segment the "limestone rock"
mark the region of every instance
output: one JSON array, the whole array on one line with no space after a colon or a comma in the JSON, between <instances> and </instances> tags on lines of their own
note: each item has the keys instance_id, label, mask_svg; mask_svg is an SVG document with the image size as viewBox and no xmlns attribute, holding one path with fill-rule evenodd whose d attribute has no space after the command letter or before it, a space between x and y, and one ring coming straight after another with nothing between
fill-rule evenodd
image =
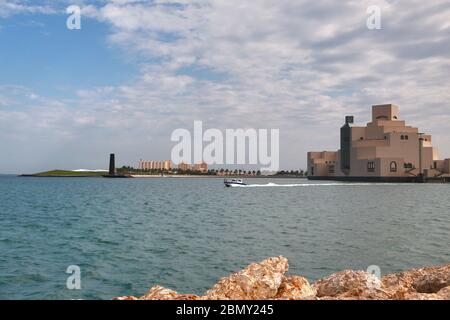
<instances>
[{"instance_id":1,"label":"limestone rock","mask_svg":"<svg viewBox=\"0 0 450 320\"><path fill-rule=\"evenodd\" d=\"M384 290L381 280L374 275L363 271L346 270L341 272L335 273L314 283L313 286L317 291L317 297L338 297L373 299L380 299L387 298L388 294Z\"/></svg>"},{"instance_id":2,"label":"limestone rock","mask_svg":"<svg viewBox=\"0 0 450 320\"><path fill-rule=\"evenodd\" d=\"M314 299L316 294L315 290L310 284L306 278L299 276L288 276L283 278L281 284L275 297L275 299L301 300L308 299Z\"/></svg>"},{"instance_id":3,"label":"limestone rock","mask_svg":"<svg viewBox=\"0 0 450 320\"><path fill-rule=\"evenodd\" d=\"M443 288L450 286L450 266L446 266L448 267L443 267L426 274L418 279L413 283L413 287L415 288L417 292L422 293L436 293Z\"/></svg>"},{"instance_id":4,"label":"limestone rock","mask_svg":"<svg viewBox=\"0 0 450 320\"><path fill-rule=\"evenodd\" d=\"M437 296L438 295L444 299L445 300L450 300L450 286L446 286L448 287L443 288L439 291L437 292Z\"/></svg>"},{"instance_id":5,"label":"limestone rock","mask_svg":"<svg viewBox=\"0 0 450 320\"><path fill-rule=\"evenodd\" d=\"M390 299L403 300L450 300L450 264L439 266L415 269L386 275L380 280L375 275L362 271L347 270L333 274L316 282L312 286L305 277L297 276L284 276L288 269L288 260L282 256L267 259L259 263L250 264L247 268L222 279L201 297L191 294L180 294L175 291L159 286L154 286L143 297L126 296L114 298L114 300L196 300L200 299L211 300L264 300L269 299L300 300L304 299L313 300L366 300L371 299L386 300Z\"/></svg>"},{"instance_id":6,"label":"limestone rock","mask_svg":"<svg viewBox=\"0 0 450 320\"><path fill-rule=\"evenodd\" d=\"M254 300L271 299L275 297L282 282L285 273L288 269L288 260L282 256L267 259L259 263L253 263L243 270L223 278L209 290L205 294L201 299L220 300Z\"/></svg>"},{"instance_id":7,"label":"limestone rock","mask_svg":"<svg viewBox=\"0 0 450 320\"><path fill-rule=\"evenodd\" d=\"M122 301L127 300L138 300L138 298L134 296L122 296L120 297L116 297L112 299L114 300L118 300Z\"/></svg>"},{"instance_id":8,"label":"limestone rock","mask_svg":"<svg viewBox=\"0 0 450 320\"><path fill-rule=\"evenodd\" d=\"M402 272L387 275L382 278L382 283L391 296L391 299L400 299L425 298L425 296L415 296L416 293L436 293L443 287L449 286L450 264L447 265L414 269Z\"/></svg>"},{"instance_id":9,"label":"limestone rock","mask_svg":"<svg viewBox=\"0 0 450 320\"><path fill-rule=\"evenodd\" d=\"M141 300L198 300L199 298L198 296L191 294L178 294L176 291L159 286L154 286L143 296L138 299Z\"/></svg>"},{"instance_id":10,"label":"limestone rock","mask_svg":"<svg viewBox=\"0 0 450 320\"><path fill-rule=\"evenodd\" d=\"M386 290L390 292L391 299L398 300L404 300L409 295L416 292L412 285L413 281L422 274L416 270L412 270L409 272L403 272L392 274L387 275L382 277L382 282Z\"/></svg>"},{"instance_id":11,"label":"limestone rock","mask_svg":"<svg viewBox=\"0 0 450 320\"><path fill-rule=\"evenodd\" d=\"M444 300L444 298L443 297L439 295L434 293L430 294L424 293L419 293L415 292L413 293L409 293L405 295L404 299L407 300Z\"/></svg>"}]
</instances>

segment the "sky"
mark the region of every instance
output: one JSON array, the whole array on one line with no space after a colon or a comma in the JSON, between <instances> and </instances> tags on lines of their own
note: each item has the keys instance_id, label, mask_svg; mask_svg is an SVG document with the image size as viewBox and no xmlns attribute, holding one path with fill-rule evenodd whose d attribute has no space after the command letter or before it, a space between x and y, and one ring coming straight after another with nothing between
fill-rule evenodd
<instances>
[{"instance_id":1,"label":"sky","mask_svg":"<svg viewBox=\"0 0 450 320\"><path fill-rule=\"evenodd\" d=\"M170 141L171 132L179 128L193 129L194 120L202 120L204 128L258 128L280 130L280 164L282 169L305 169L307 151L337 150L339 146L339 129L346 115L354 115L358 124L370 122L371 105L389 103L399 104L402 119L430 134L443 159L450 156L450 2L446 0L400 0L296 1L274 0L239 1L191 0L100 0L96 1L58 0L0 0L0 173L30 173L53 169L106 168L110 152L116 153L118 165L136 166L139 159L160 160L169 159L174 143ZM77 4L81 9L81 30L68 30L66 7ZM366 23L368 17L367 8L376 4L381 10L381 29L369 30Z\"/></svg>"}]
</instances>

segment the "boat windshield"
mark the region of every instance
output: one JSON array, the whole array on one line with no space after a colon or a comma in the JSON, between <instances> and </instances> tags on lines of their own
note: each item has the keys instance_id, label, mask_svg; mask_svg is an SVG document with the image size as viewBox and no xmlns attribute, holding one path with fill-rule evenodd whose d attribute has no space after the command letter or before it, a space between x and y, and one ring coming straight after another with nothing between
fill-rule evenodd
<instances>
[{"instance_id":1,"label":"boat windshield","mask_svg":"<svg viewBox=\"0 0 450 320\"><path fill-rule=\"evenodd\" d=\"M243 183L243 179L225 179L225 183L237 183L241 184Z\"/></svg>"}]
</instances>

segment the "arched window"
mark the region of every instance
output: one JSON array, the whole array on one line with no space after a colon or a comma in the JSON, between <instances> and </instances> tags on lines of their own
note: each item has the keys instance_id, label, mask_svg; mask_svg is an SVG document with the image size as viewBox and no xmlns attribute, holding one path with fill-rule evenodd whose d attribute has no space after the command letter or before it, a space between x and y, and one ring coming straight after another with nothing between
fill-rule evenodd
<instances>
[{"instance_id":1,"label":"arched window","mask_svg":"<svg viewBox=\"0 0 450 320\"><path fill-rule=\"evenodd\" d=\"M405 135L404 139L405 137L405 140L407 140L409 139L408 135Z\"/></svg>"},{"instance_id":2,"label":"arched window","mask_svg":"<svg viewBox=\"0 0 450 320\"><path fill-rule=\"evenodd\" d=\"M397 172L397 163L394 161L393 160L390 164L390 172Z\"/></svg>"},{"instance_id":3,"label":"arched window","mask_svg":"<svg viewBox=\"0 0 450 320\"><path fill-rule=\"evenodd\" d=\"M403 135L401 135L401 140L404 140L405 138L405 136Z\"/></svg>"}]
</instances>

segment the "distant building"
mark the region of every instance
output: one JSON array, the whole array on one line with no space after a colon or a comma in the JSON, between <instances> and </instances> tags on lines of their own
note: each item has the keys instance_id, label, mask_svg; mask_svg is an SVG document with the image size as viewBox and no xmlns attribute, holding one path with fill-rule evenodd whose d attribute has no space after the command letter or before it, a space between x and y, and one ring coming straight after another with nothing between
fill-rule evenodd
<instances>
[{"instance_id":1,"label":"distant building","mask_svg":"<svg viewBox=\"0 0 450 320\"><path fill-rule=\"evenodd\" d=\"M193 165L182 162L179 164L178 165L178 169L182 171L191 171L205 173L208 171L208 164L204 162L203 162L196 164Z\"/></svg>"},{"instance_id":2,"label":"distant building","mask_svg":"<svg viewBox=\"0 0 450 320\"><path fill-rule=\"evenodd\" d=\"M182 161L179 165L178 163L178 169L182 171L187 171L191 170L191 165L183 162Z\"/></svg>"},{"instance_id":3,"label":"distant building","mask_svg":"<svg viewBox=\"0 0 450 320\"><path fill-rule=\"evenodd\" d=\"M438 150L432 146L432 139L431 135L420 133L418 128L407 126L404 121L400 119L398 106L392 104L378 105L372 107L372 121L365 126L355 126L353 116L347 116L344 125L340 131L340 150L336 151L308 152L308 174L310 179L333 178L340 180L401 180L408 181L415 177L422 176L434 178L439 177L450 177L450 159L440 160Z\"/></svg>"},{"instance_id":4,"label":"distant building","mask_svg":"<svg viewBox=\"0 0 450 320\"><path fill-rule=\"evenodd\" d=\"M208 167L207 163L203 162L193 165L193 169L192 170L197 172L206 173L208 171Z\"/></svg>"},{"instance_id":5,"label":"distant building","mask_svg":"<svg viewBox=\"0 0 450 320\"><path fill-rule=\"evenodd\" d=\"M171 160L157 161L146 161L141 159L138 164L138 169L141 170L162 170L169 171L173 169L173 164Z\"/></svg>"}]
</instances>

